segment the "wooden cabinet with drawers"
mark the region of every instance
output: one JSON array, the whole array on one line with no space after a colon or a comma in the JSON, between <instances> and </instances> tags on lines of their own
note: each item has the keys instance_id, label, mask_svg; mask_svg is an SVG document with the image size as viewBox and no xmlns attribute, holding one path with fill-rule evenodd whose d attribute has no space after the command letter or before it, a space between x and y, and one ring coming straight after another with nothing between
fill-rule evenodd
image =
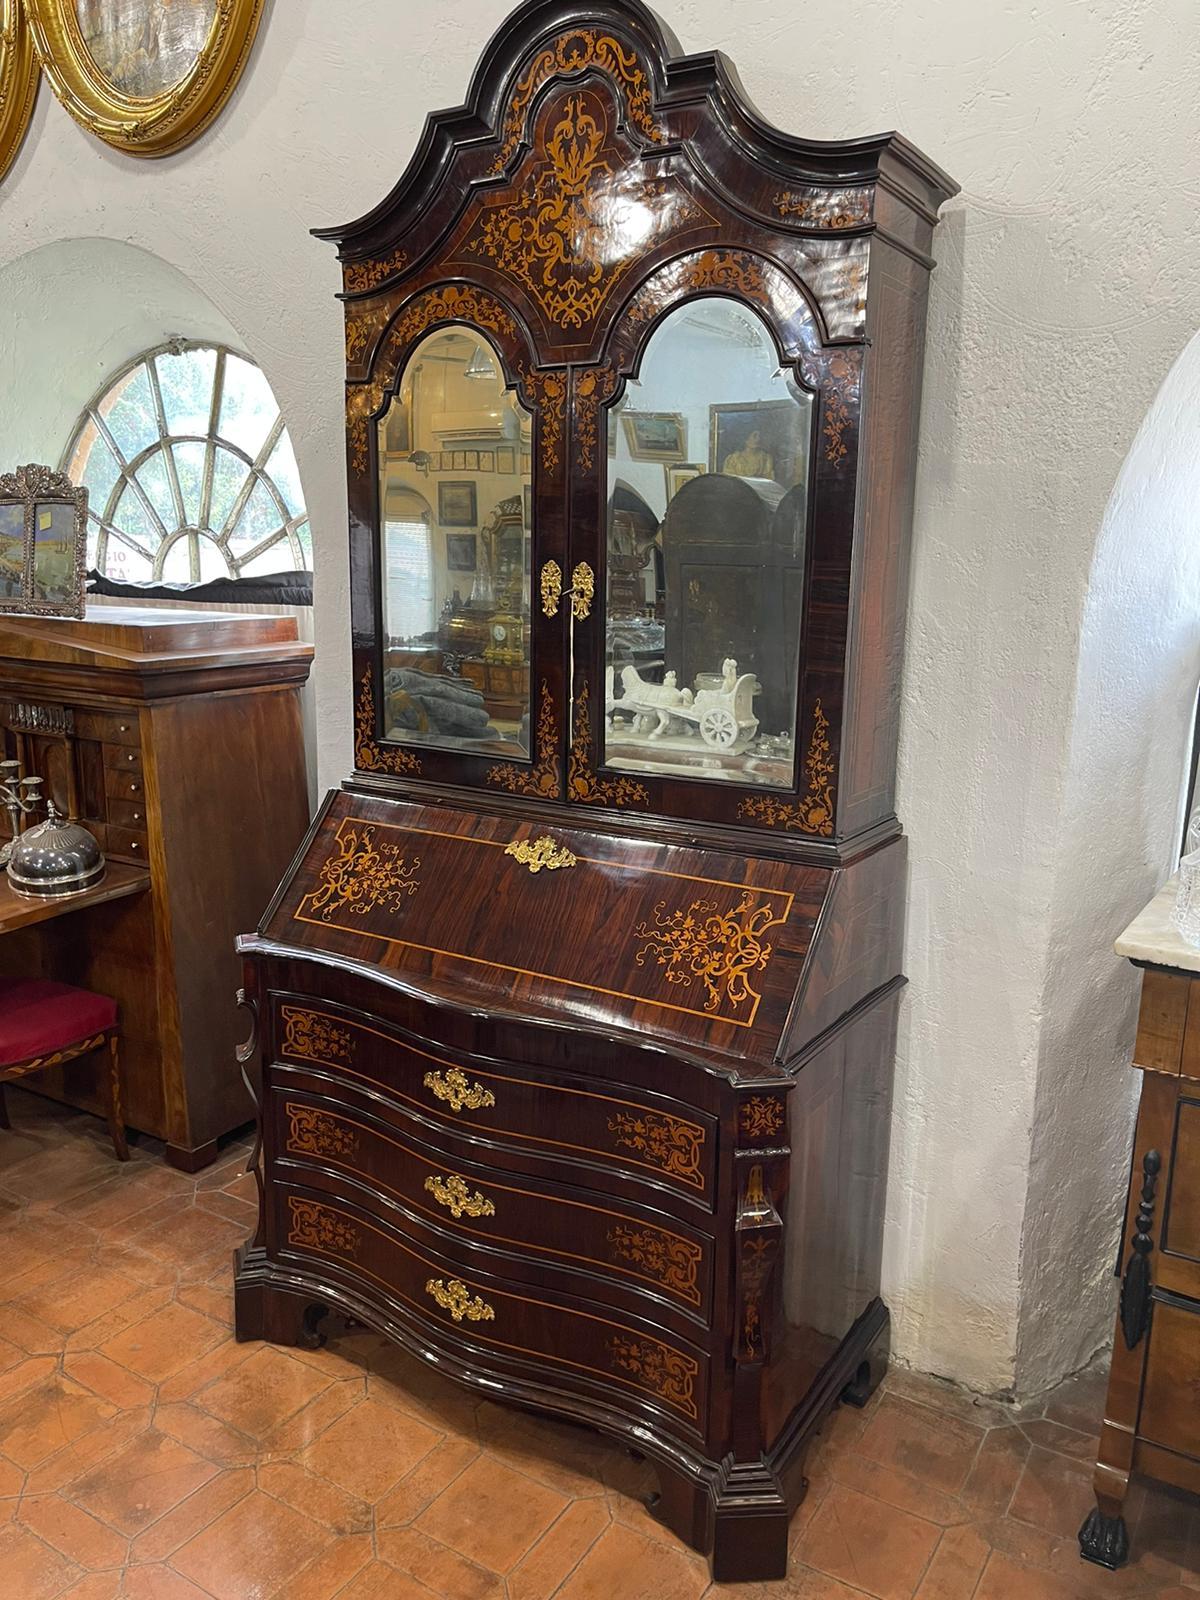
<instances>
[{"instance_id":1,"label":"wooden cabinet with drawers","mask_svg":"<svg viewBox=\"0 0 1200 1600\"><path fill-rule=\"evenodd\" d=\"M1200 1242L1200 951L1188 947L1168 923L1174 885L1170 883L1117 943L1117 950L1145 968L1133 1064L1143 1075L1119 1268L1122 1282L1108 1393L1095 1476L1097 1506L1079 1531L1083 1556L1109 1568L1123 1565L1129 1555L1129 1540L1122 1509L1132 1473L1142 1474L1200 1494Z\"/></svg>"},{"instance_id":2,"label":"wooden cabinet with drawers","mask_svg":"<svg viewBox=\"0 0 1200 1600\"><path fill-rule=\"evenodd\" d=\"M43 923L0 940L0 971L37 972L112 994L120 1004L128 1125L166 1141L168 1160L192 1170L214 1158L217 1138L253 1115L234 1058L237 1023L231 1000L237 971L232 939L265 905L308 820L299 694L312 658L289 618L126 607L95 607L81 620L14 617L0 618L0 745L30 773L40 774L62 813L79 819L95 834L109 859L149 870L150 893ZM37 1085L60 1098L94 1108L86 1072L47 1072Z\"/></svg>"}]
</instances>

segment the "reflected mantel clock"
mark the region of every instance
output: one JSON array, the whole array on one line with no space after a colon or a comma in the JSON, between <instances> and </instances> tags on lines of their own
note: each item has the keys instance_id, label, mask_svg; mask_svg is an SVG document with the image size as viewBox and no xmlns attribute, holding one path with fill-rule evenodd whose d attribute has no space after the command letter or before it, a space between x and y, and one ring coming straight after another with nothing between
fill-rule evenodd
<instances>
[{"instance_id":1,"label":"reflected mantel clock","mask_svg":"<svg viewBox=\"0 0 1200 1600\"><path fill-rule=\"evenodd\" d=\"M639 0L537 0L513 12L487 50L462 109L431 117L411 166L374 212L319 236L337 243L342 264L353 623L354 775L326 802L258 931L240 940L255 1034L244 1052L261 1106L261 1222L237 1272L238 1335L290 1343L315 1338L327 1312L371 1325L473 1390L589 1424L643 1452L658 1471L657 1514L731 1580L781 1576L808 1446L834 1404L864 1402L887 1362L889 1313L878 1295L906 862L893 796L898 696L927 290L936 214L955 186L899 135L818 144L776 132L750 107L723 56L686 56Z\"/></svg>"}]
</instances>

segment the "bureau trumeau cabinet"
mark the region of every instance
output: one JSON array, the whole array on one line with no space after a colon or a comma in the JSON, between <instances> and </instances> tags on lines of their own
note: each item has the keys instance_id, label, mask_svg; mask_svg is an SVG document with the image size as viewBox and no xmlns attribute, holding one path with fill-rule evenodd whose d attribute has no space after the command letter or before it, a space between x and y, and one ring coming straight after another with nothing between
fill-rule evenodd
<instances>
[{"instance_id":1,"label":"bureau trumeau cabinet","mask_svg":"<svg viewBox=\"0 0 1200 1600\"><path fill-rule=\"evenodd\" d=\"M660 1469L658 1513L729 1579L780 1575L809 1440L838 1398L865 1399L886 1361L889 1322L878 1287L906 868L893 797L900 667L927 288L936 211L955 186L899 135L817 144L774 132L751 107L722 56L686 56L641 3L539 1L516 10L487 49L461 110L431 116L411 167L373 213L320 235L338 243L344 276L355 773L326 803L257 932L240 940L255 1032L245 1051L262 1109L262 1218L236 1277L239 1336L309 1340L327 1310L371 1324L469 1386L569 1417L635 1443Z\"/></svg>"}]
</instances>

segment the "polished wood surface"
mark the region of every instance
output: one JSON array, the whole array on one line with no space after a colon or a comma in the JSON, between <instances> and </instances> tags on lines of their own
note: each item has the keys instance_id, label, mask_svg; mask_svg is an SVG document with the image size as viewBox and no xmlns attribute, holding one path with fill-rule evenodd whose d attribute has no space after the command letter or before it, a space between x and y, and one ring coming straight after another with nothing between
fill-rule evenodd
<instances>
[{"instance_id":1,"label":"polished wood surface","mask_svg":"<svg viewBox=\"0 0 1200 1600\"><path fill-rule=\"evenodd\" d=\"M1200 1384L1200 1082L1180 1074L1195 1048L1193 1032L1200 1023L1200 983L1194 975L1158 968L1145 970L1134 1064L1144 1072L1135 1138L1119 1268L1122 1285L1106 1406L1094 1481L1097 1505L1079 1532L1084 1557L1107 1567L1121 1567L1129 1557L1129 1537L1123 1510L1133 1472L1200 1493L1200 1429L1188 1397Z\"/></svg>"},{"instance_id":2,"label":"polished wood surface","mask_svg":"<svg viewBox=\"0 0 1200 1600\"><path fill-rule=\"evenodd\" d=\"M0 945L0 970L49 976L113 995L121 1006L128 1125L167 1142L169 1160L192 1169L215 1156L217 1139L253 1115L233 1057L236 1040L234 935L258 918L308 821L299 694L311 657L289 618L98 607L81 620L10 618L0 621L0 736L8 753L42 776L59 809L80 819L97 837L109 860L107 878L79 915L28 916ZM93 1110L99 1098L86 1070L46 1075L47 1092ZM126 899L105 891L128 883Z\"/></svg>"},{"instance_id":3,"label":"polished wood surface","mask_svg":"<svg viewBox=\"0 0 1200 1600\"><path fill-rule=\"evenodd\" d=\"M950 181L899 136L822 144L776 133L750 108L723 57L686 57L640 0L529 0L506 21L485 54L462 111L432 116L413 164L386 200L361 221L330 230L343 264L356 773L327 800L257 931L240 939L251 1034L241 1053L261 1106L261 1220L237 1270L238 1336L311 1343L328 1308L368 1323L475 1390L597 1426L644 1452L660 1474L653 1510L731 1581L781 1577L809 1444L833 1405L865 1402L886 1366L889 1332L879 1277L907 853L893 809L896 727L929 244ZM717 556L793 636L771 640L769 714L799 704L790 787L604 768L608 423L665 315L710 294L731 298L765 324L787 377L812 399L808 501L795 489L761 531L765 578L722 544ZM533 605L529 760L382 738L383 584L377 431L420 339L455 323L485 337L533 421L532 571L593 569L595 604ZM755 491L713 479L705 492L729 500ZM667 631L689 626L668 604Z\"/></svg>"},{"instance_id":4,"label":"polished wood surface","mask_svg":"<svg viewBox=\"0 0 1200 1600\"><path fill-rule=\"evenodd\" d=\"M6 875L0 874L0 934L47 921L111 901L146 892L150 886L150 875L145 869L113 863L106 867L104 878L94 886L69 896L38 899L18 894L12 889Z\"/></svg>"}]
</instances>

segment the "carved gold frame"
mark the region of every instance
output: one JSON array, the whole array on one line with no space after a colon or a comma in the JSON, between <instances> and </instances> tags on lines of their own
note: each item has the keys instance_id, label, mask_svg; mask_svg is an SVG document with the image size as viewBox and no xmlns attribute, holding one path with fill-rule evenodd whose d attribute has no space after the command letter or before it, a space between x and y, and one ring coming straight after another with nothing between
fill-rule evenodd
<instances>
[{"instance_id":1,"label":"carved gold frame","mask_svg":"<svg viewBox=\"0 0 1200 1600\"><path fill-rule=\"evenodd\" d=\"M2 181L20 149L31 120L39 82L39 67L32 40L20 0L0 0L0 181Z\"/></svg>"},{"instance_id":2,"label":"carved gold frame","mask_svg":"<svg viewBox=\"0 0 1200 1600\"><path fill-rule=\"evenodd\" d=\"M131 98L114 86L95 63L80 33L74 0L24 0L35 52L57 98L82 126L111 146L137 156L151 158L171 154L192 142L218 115L236 85L250 53L264 8L264 0L219 0L207 42L188 74L171 88L149 99Z\"/></svg>"}]
</instances>

